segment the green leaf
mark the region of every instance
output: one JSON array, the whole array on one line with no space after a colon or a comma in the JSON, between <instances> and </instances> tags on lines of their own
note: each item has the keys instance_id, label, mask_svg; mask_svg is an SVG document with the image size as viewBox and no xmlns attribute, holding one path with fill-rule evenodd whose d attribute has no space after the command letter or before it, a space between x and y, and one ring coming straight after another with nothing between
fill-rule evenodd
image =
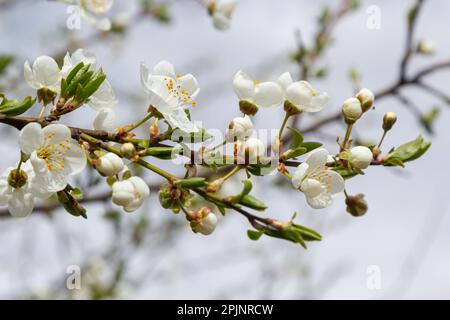
<instances>
[{"instance_id":1,"label":"green leaf","mask_svg":"<svg viewBox=\"0 0 450 320\"><path fill-rule=\"evenodd\" d=\"M244 184L244 188L241 193L241 197L242 196L248 195L251 191L253 186L250 180L246 179L247 180L243 180L242 183Z\"/></svg>"},{"instance_id":2,"label":"green leaf","mask_svg":"<svg viewBox=\"0 0 450 320\"><path fill-rule=\"evenodd\" d=\"M1 97L2 101L0 104L0 113L5 115L12 116L16 116L22 114L32 107L36 100L37 99L33 99L29 96L27 97L22 101L20 101L16 99L8 99L2 94L0 94L0 99Z\"/></svg>"},{"instance_id":3,"label":"green leaf","mask_svg":"<svg viewBox=\"0 0 450 320\"><path fill-rule=\"evenodd\" d=\"M429 148L431 146L431 142L424 140L422 136L418 136L415 140L403 144L391 152L383 159L383 163L394 165L399 165L400 161L404 163L405 162L412 161L417 159L423 155Z\"/></svg>"},{"instance_id":4,"label":"green leaf","mask_svg":"<svg viewBox=\"0 0 450 320\"><path fill-rule=\"evenodd\" d=\"M283 155L285 159L289 159L297 157L302 155L306 153L307 151L307 149L303 147L298 147L295 149L291 149L285 152Z\"/></svg>"},{"instance_id":5,"label":"green leaf","mask_svg":"<svg viewBox=\"0 0 450 320\"><path fill-rule=\"evenodd\" d=\"M333 170L340 174L344 179L348 179L353 177L359 174L360 172L357 170L353 168L337 167L336 168L332 168L332 170Z\"/></svg>"},{"instance_id":6,"label":"green leaf","mask_svg":"<svg viewBox=\"0 0 450 320\"><path fill-rule=\"evenodd\" d=\"M266 165L262 164L256 164L254 165L249 165L247 168L248 172L249 172L254 175L259 176L263 176L269 174L275 170L275 167L274 167L269 164Z\"/></svg>"},{"instance_id":7,"label":"green leaf","mask_svg":"<svg viewBox=\"0 0 450 320\"><path fill-rule=\"evenodd\" d=\"M322 146L322 143L316 142L303 142L300 146L306 149L306 152L304 153L307 153L313 150Z\"/></svg>"},{"instance_id":8,"label":"green leaf","mask_svg":"<svg viewBox=\"0 0 450 320\"><path fill-rule=\"evenodd\" d=\"M205 187L207 184L208 186L208 181L203 177L195 177L191 178L183 179L175 181L174 185L178 186L182 188L186 188L190 189L192 188Z\"/></svg>"},{"instance_id":9,"label":"green leaf","mask_svg":"<svg viewBox=\"0 0 450 320\"><path fill-rule=\"evenodd\" d=\"M259 239L264 233L263 231L247 230L247 234L250 239L255 241Z\"/></svg>"},{"instance_id":10,"label":"green leaf","mask_svg":"<svg viewBox=\"0 0 450 320\"><path fill-rule=\"evenodd\" d=\"M262 211L266 209L267 209L267 205L262 202L262 201L251 195L247 194L247 195L241 197L239 203L247 207L251 208L255 210Z\"/></svg>"},{"instance_id":11,"label":"green leaf","mask_svg":"<svg viewBox=\"0 0 450 320\"><path fill-rule=\"evenodd\" d=\"M299 147L302 144L303 140L303 136L300 131L292 127L286 127L292 132L293 136L292 141L290 145L289 149L295 149Z\"/></svg>"},{"instance_id":12,"label":"green leaf","mask_svg":"<svg viewBox=\"0 0 450 320\"><path fill-rule=\"evenodd\" d=\"M438 117L440 113L440 109L436 107L434 107L423 115L422 116L420 120L420 121L422 125L427 131L428 133L432 134L433 132L433 126L435 121Z\"/></svg>"},{"instance_id":13,"label":"green leaf","mask_svg":"<svg viewBox=\"0 0 450 320\"><path fill-rule=\"evenodd\" d=\"M148 148L144 154L144 156L152 156L157 158L166 160L171 159L174 154L178 154L182 153L183 149L182 147L150 147L152 148Z\"/></svg>"}]
</instances>

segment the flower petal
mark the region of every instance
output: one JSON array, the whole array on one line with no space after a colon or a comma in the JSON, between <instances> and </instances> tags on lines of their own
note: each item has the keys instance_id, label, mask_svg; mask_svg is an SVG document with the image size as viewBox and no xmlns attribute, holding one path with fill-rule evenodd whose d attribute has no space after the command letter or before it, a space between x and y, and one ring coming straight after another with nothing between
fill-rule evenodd
<instances>
[{"instance_id":1,"label":"flower petal","mask_svg":"<svg viewBox=\"0 0 450 320\"><path fill-rule=\"evenodd\" d=\"M33 72L35 81L40 84L41 87L46 87L52 90L58 90L59 86L60 76L60 70L56 61L52 58L48 56L40 56L34 61L33 66Z\"/></svg>"},{"instance_id":2,"label":"flower petal","mask_svg":"<svg viewBox=\"0 0 450 320\"><path fill-rule=\"evenodd\" d=\"M239 70L235 75L233 79L233 88L236 94L240 100L243 100L252 99L255 93L255 85L252 79L245 73L241 70Z\"/></svg>"},{"instance_id":3,"label":"flower petal","mask_svg":"<svg viewBox=\"0 0 450 320\"><path fill-rule=\"evenodd\" d=\"M108 80L105 80L95 92L91 96L89 100L88 105L95 110L99 110L105 108L110 108L117 104L118 101L116 100L114 92L111 85Z\"/></svg>"},{"instance_id":4,"label":"flower petal","mask_svg":"<svg viewBox=\"0 0 450 320\"><path fill-rule=\"evenodd\" d=\"M80 147L78 143L73 140L68 142L68 148L66 149L64 170L65 174L70 175L74 175L79 173L85 168L86 164L86 156L84 150Z\"/></svg>"},{"instance_id":5,"label":"flower petal","mask_svg":"<svg viewBox=\"0 0 450 320\"><path fill-rule=\"evenodd\" d=\"M254 100L257 106L264 107L270 107L274 106L279 105L283 102L283 95L282 90L280 85L274 82L262 82L264 83L257 84L255 90Z\"/></svg>"},{"instance_id":6,"label":"flower petal","mask_svg":"<svg viewBox=\"0 0 450 320\"><path fill-rule=\"evenodd\" d=\"M312 97L312 90L310 86L304 81L297 81L287 87L286 92L286 99L293 104L303 110L310 105Z\"/></svg>"},{"instance_id":7,"label":"flower petal","mask_svg":"<svg viewBox=\"0 0 450 320\"><path fill-rule=\"evenodd\" d=\"M99 130L112 131L115 129L115 122L116 116L114 112L111 108L105 108L100 110L95 118L93 123L93 127L95 130Z\"/></svg>"},{"instance_id":8,"label":"flower petal","mask_svg":"<svg viewBox=\"0 0 450 320\"><path fill-rule=\"evenodd\" d=\"M309 106L305 106L304 109L304 111L309 112L317 112L323 109L324 106L328 103L329 99L329 97L327 93L325 92L323 92L311 98L311 102Z\"/></svg>"},{"instance_id":9,"label":"flower petal","mask_svg":"<svg viewBox=\"0 0 450 320\"><path fill-rule=\"evenodd\" d=\"M333 201L332 196L328 193L323 192L317 196L312 198L308 197L306 197L307 202L312 208L316 209L320 209L328 207L331 205Z\"/></svg>"},{"instance_id":10,"label":"flower petal","mask_svg":"<svg viewBox=\"0 0 450 320\"><path fill-rule=\"evenodd\" d=\"M176 72L175 74L174 66L169 62L165 60L163 60L154 66L153 71L153 75L157 75L169 77L174 79L175 77L176 79Z\"/></svg>"},{"instance_id":11,"label":"flower petal","mask_svg":"<svg viewBox=\"0 0 450 320\"><path fill-rule=\"evenodd\" d=\"M183 131L189 133L194 132L198 132L198 128L190 121L186 113L183 108L179 108L163 114L167 121L168 120L171 125L178 128Z\"/></svg>"},{"instance_id":12,"label":"flower petal","mask_svg":"<svg viewBox=\"0 0 450 320\"><path fill-rule=\"evenodd\" d=\"M42 131L44 135L45 140L45 144L49 144L53 145L58 143L64 141L71 139L71 133L70 129L66 126L62 124L50 124L42 129Z\"/></svg>"},{"instance_id":13,"label":"flower petal","mask_svg":"<svg viewBox=\"0 0 450 320\"><path fill-rule=\"evenodd\" d=\"M32 211L34 206L33 197L31 193L25 193L20 188L14 190L8 202L8 209L12 216L17 217L25 217L29 215Z\"/></svg>"},{"instance_id":14,"label":"flower petal","mask_svg":"<svg viewBox=\"0 0 450 320\"><path fill-rule=\"evenodd\" d=\"M29 155L35 150L41 147L44 143L44 134L40 124L36 123L29 123L20 131L19 138L19 144L21 149L25 154Z\"/></svg>"},{"instance_id":15,"label":"flower petal","mask_svg":"<svg viewBox=\"0 0 450 320\"><path fill-rule=\"evenodd\" d=\"M330 186L328 191L332 194L336 194L344 191L345 185L345 181L342 176L338 173L332 170L327 170L328 177L328 181Z\"/></svg>"},{"instance_id":16,"label":"flower petal","mask_svg":"<svg viewBox=\"0 0 450 320\"><path fill-rule=\"evenodd\" d=\"M35 77L32 69L29 62L27 60L24 64L24 77L26 81L30 87L35 89L39 89L39 84L35 79Z\"/></svg>"},{"instance_id":17,"label":"flower petal","mask_svg":"<svg viewBox=\"0 0 450 320\"><path fill-rule=\"evenodd\" d=\"M328 157L329 153L326 149L322 148L317 148L309 153L309 154L305 161L309 166L310 167L308 171L309 172L314 171L318 169L322 169L325 164L326 164Z\"/></svg>"},{"instance_id":18,"label":"flower petal","mask_svg":"<svg viewBox=\"0 0 450 320\"><path fill-rule=\"evenodd\" d=\"M192 98L196 96L199 92L200 91L197 79L191 74L187 74L183 76L182 76L177 79L177 83L181 86L180 90L186 90L186 91Z\"/></svg>"},{"instance_id":19,"label":"flower petal","mask_svg":"<svg viewBox=\"0 0 450 320\"><path fill-rule=\"evenodd\" d=\"M282 87L283 91L286 91L289 86L290 85L294 82L293 81L291 74L289 72L285 72L278 78L277 83Z\"/></svg>"},{"instance_id":20,"label":"flower petal","mask_svg":"<svg viewBox=\"0 0 450 320\"><path fill-rule=\"evenodd\" d=\"M297 167L292 177L292 183L294 187L294 188L299 189L301 185L303 179L309 167L309 165L308 164L304 162Z\"/></svg>"}]
</instances>

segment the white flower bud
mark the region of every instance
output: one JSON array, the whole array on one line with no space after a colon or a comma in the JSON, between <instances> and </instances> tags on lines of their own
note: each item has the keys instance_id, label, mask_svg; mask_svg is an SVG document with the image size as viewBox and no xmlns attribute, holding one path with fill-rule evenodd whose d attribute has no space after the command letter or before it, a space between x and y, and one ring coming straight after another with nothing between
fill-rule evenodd
<instances>
[{"instance_id":1,"label":"white flower bud","mask_svg":"<svg viewBox=\"0 0 450 320\"><path fill-rule=\"evenodd\" d=\"M121 147L120 151L123 156L128 159L134 157L136 154L136 150L135 146L131 143L128 142L124 144Z\"/></svg>"},{"instance_id":2,"label":"white flower bud","mask_svg":"<svg viewBox=\"0 0 450 320\"><path fill-rule=\"evenodd\" d=\"M248 162L252 164L257 163L258 156L259 157L264 156L266 149L266 147L264 143L260 140L256 138L250 138L247 140L239 145L239 154L241 157L245 157L245 159L249 161Z\"/></svg>"},{"instance_id":3,"label":"white flower bud","mask_svg":"<svg viewBox=\"0 0 450 320\"><path fill-rule=\"evenodd\" d=\"M373 158L373 156L372 151L368 148L364 146L359 146L352 148L349 152L349 160L352 165L357 168L362 169L366 169L370 164Z\"/></svg>"},{"instance_id":4,"label":"white flower bud","mask_svg":"<svg viewBox=\"0 0 450 320\"><path fill-rule=\"evenodd\" d=\"M383 123L382 126L383 130L387 131L391 130L397 119L397 117L395 113L393 112L388 112L384 115L383 119Z\"/></svg>"},{"instance_id":5,"label":"white flower bud","mask_svg":"<svg viewBox=\"0 0 450 320\"><path fill-rule=\"evenodd\" d=\"M422 41L421 40L417 46L417 52L421 54L428 55L434 54L436 52L437 46L434 42L425 40Z\"/></svg>"},{"instance_id":6,"label":"white flower bud","mask_svg":"<svg viewBox=\"0 0 450 320\"><path fill-rule=\"evenodd\" d=\"M342 111L346 122L349 124L351 124L358 120L361 116L363 112L362 107L360 101L356 98L352 97L345 100L342 107Z\"/></svg>"},{"instance_id":7,"label":"white flower bud","mask_svg":"<svg viewBox=\"0 0 450 320\"><path fill-rule=\"evenodd\" d=\"M113 176L119 173L120 173L124 166L123 160L120 157L113 153L109 152L99 158L96 164L96 169L101 173L106 176Z\"/></svg>"},{"instance_id":8,"label":"white flower bud","mask_svg":"<svg viewBox=\"0 0 450 320\"><path fill-rule=\"evenodd\" d=\"M146 198L150 196L150 191L148 186L140 177L134 176L126 180L115 182L112 187L112 202L117 205L122 206L126 212L131 212L137 210L143 203Z\"/></svg>"},{"instance_id":9,"label":"white flower bud","mask_svg":"<svg viewBox=\"0 0 450 320\"><path fill-rule=\"evenodd\" d=\"M244 117L237 117L232 120L229 125L226 134L226 138L228 142L233 142L236 140L234 139L242 141L246 139L252 135L253 131L253 125L251 120L249 116L245 115Z\"/></svg>"},{"instance_id":10,"label":"white flower bud","mask_svg":"<svg viewBox=\"0 0 450 320\"><path fill-rule=\"evenodd\" d=\"M217 216L213 213L211 212L207 212L205 216L200 219L202 220L191 222L191 226L192 230L196 233L200 233L204 235L208 235L212 233L215 230L218 220Z\"/></svg>"},{"instance_id":11,"label":"white flower bud","mask_svg":"<svg viewBox=\"0 0 450 320\"><path fill-rule=\"evenodd\" d=\"M363 88L358 92L356 96L359 101L360 101L362 108L363 112L365 112L370 109L373 105L374 101L374 94L369 89L365 88Z\"/></svg>"}]
</instances>

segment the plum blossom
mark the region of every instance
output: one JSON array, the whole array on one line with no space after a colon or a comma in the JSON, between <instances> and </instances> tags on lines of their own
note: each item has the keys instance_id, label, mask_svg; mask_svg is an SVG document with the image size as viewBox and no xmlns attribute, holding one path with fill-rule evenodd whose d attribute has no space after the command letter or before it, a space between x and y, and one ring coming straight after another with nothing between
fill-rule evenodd
<instances>
[{"instance_id":1,"label":"plum blossom","mask_svg":"<svg viewBox=\"0 0 450 320\"><path fill-rule=\"evenodd\" d=\"M305 81L298 81L294 82L289 72L285 72L279 77L277 82L283 90L285 100L288 101L291 106L294 107L297 112L317 112L323 109L329 99L329 95L325 92L319 92L315 91L309 82Z\"/></svg>"},{"instance_id":2,"label":"plum blossom","mask_svg":"<svg viewBox=\"0 0 450 320\"><path fill-rule=\"evenodd\" d=\"M29 157L35 174L35 181L38 186L44 190L50 192L56 192L64 189L67 184L67 178L82 171L86 165L86 155L76 140L72 139L70 130L67 126L60 124L51 124L43 128L37 123L29 123L20 131L19 142L21 150Z\"/></svg>"},{"instance_id":3,"label":"plum blossom","mask_svg":"<svg viewBox=\"0 0 450 320\"><path fill-rule=\"evenodd\" d=\"M230 28L230 26L232 15L238 3L238 0L214 0L209 3L209 8L213 21L215 27L220 30L225 30Z\"/></svg>"},{"instance_id":4,"label":"plum blossom","mask_svg":"<svg viewBox=\"0 0 450 320\"><path fill-rule=\"evenodd\" d=\"M83 19L90 23L100 30L107 31L111 29L111 23L110 19L105 14L110 10L114 3L114 0L60 0L58 1L73 5L77 5L80 9L81 13Z\"/></svg>"},{"instance_id":5,"label":"plum blossom","mask_svg":"<svg viewBox=\"0 0 450 320\"><path fill-rule=\"evenodd\" d=\"M58 65L54 59L48 56L40 56L34 60L32 67L27 60L24 64L24 77L29 86L37 90L44 89L48 89L56 93L60 93L60 82L61 78L60 69Z\"/></svg>"},{"instance_id":6,"label":"plum blossom","mask_svg":"<svg viewBox=\"0 0 450 320\"><path fill-rule=\"evenodd\" d=\"M326 165L329 155L328 151L323 148L319 148L312 151L303 163L298 166L292 177L292 183L295 188L298 189L304 193L308 204L315 209L319 209L327 207L332 204L332 195L342 192L344 189L344 180L341 175L334 171L329 169Z\"/></svg>"},{"instance_id":7,"label":"plum blossom","mask_svg":"<svg viewBox=\"0 0 450 320\"><path fill-rule=\"evenodd\" d=\"M21 165L20 172L20 180L16 180L16 183L10 183L10 175L16 173L17 168L15 167L8 168L0 177L0 206L7 206L10 213L13 217L26 217L32 212L34 205L35 198L39 198L44 199L49 197L50 193L40 190L37 186L34 179L35 177L32 167L29 160Z\"/></svg>"},{"instance_id":8,"label":"plum blossom","mask_svg":"<svg viewBox=\"0 0 450 320\"><path fill-rule=\"evenodd\" d=\"M189 133L198 131L198 129L189 119L185 111L185 106L190 106L194 107L197 103L193 100L200 91L196 78L191 74L181 75L177 75L172 64L164 60L156 64L151 72L145 64L141 64L141 83L148 95L150 105L157 109L171 125Z\"/></svg>"}]
</instances>

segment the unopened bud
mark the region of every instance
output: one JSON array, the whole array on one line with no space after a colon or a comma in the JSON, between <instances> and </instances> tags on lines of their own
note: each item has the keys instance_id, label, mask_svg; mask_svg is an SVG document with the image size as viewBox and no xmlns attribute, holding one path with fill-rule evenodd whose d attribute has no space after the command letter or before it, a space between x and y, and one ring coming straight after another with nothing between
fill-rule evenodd
<instances>
[{"instance_id":1,"label":"unopened bud","mask_svg":"<svg viewBox=\"0 0 450 320\"><path fill-rule=\"evenodd\" d=\"M244 117L237 117L233 119L230 123L226 132L226 138L228 142L233 142L236 140L244 140L251 136L253 132L253 125L251 120L249 116L245 115Z\"/></svg>"},{"instance_id":2,"label":"unopened bud","mask_svg":"<svg viewBox=\"0 0 450 320\"><path fill-rule=\"evenodd\" d=\"M204 207L193 213L193 216L199 217L192 221L191 222L191 226L192 230L196 233L200 233L204 235L208 235L212 233L215 229L218 221L217 216L213 213L212 213L210 209L206 207Z\"/></svg>"},{"instance_id":3,"label":"unopened bud","mask_svg":"<svg viewBox=\"0 0 450 320\"><path fill-rule=\"evenodd\" d=\"M369 89L365 88L363 88L358 92L356 96L359 101L360 101L363 112L365 112L369 110L373 105L374 101L374 94Z\"/></svg>"},{"instance_id":4,"label":"unopened bud","mask_svg":"<svg viewBox=\"0 0 450 320\"><path fill-rule=\"evenodd\" d=\"M357 168L362 169L366 169L370 164L373 158L373 156L372 151L368 148L364 146L358 146L351 149L350 148L349 155L349 160L352 165Z\"/></svg>"},{"instance_id":5,"label":"unopened bud","mask_svg":"<svg viewBox=\"0 0 450 320\"><path fill-rule=\"evenodd\" d=\"M353 98L346 99L343 104L342 108L342 112L344 116L345 120L347 124L352 124L358 120L361 116L363 112L362 108L361 103L357 98L351 97Z\"/></svg>"},{"instance_id":6,"label":"unopened bud","mask_svg":"<svg viewBox=\"0 0 450 320\"><path fill-rule=\"evenodd\" d=\"M135 146L131 143L128 142L128 143L123 144L120 149L121 154L126 158L128 159L133 158L136 154L136 150Z\"/></svg>"},{"instance_id":7,"label":"unopened bud","mask_svg":"<svg viewBox=\"0 0 450 320\"><path fill-rule=\"evenodd\" d=\"M436 45L434 42L430 41L422 40L424 41L420 41L417 46L417 53L425 55L430 55L435 53L436 51Z\"/></svg>"},{"instance_id":8,"label":"unopened bud","mask_svg":"<svg viewBox=\"0 0 450 320\"><path fill-rule=\"evenodd\" d=\"M120 157L113 153L109 152L99 158L96 163L96 169L101 173L106 176L113 176L121 172L124 166L123 160Z\"/></svg>"},{"instance_id":9,"label":"unopened bud","mask_svg":"<svg viewBox=\"0 0 450 320\"><path fill-rule=\"evenodd\" d=\"M395 113L393 112L388 112L384 115L383 119L383 123L382 127L384 131L387 131L391 130L397 119L397 117Z\"/></svg>"},{"instance_id":10,"label":"unopened bud","mask_svg":"<svg viewBox=\"0 0 450 320\"><path fill-rule=\"evenodd\" d=\"M366 202L364 198L364 194L358 194L354 196L348 196L345 201L347 206L346 210L349 213L353 216L357 217L362 216L367 212L368 208L367 202Z\"/></svg>"}]
</instances>

